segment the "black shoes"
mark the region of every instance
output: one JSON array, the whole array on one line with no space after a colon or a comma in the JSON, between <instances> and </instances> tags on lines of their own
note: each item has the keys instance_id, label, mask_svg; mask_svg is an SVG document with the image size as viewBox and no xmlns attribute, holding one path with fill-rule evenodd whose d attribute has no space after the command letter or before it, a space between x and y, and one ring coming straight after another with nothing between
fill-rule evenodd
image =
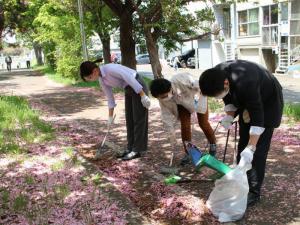
<instances>
[{"instance_id":1,"label":"black shoes","mask_svg":"<svg viewBox=\"0 0 300 225\"><path fill-rule=\"evenodd\" d=\"M260 198L260 195L252 193L253 192L249 192L248 195L247 203L247 207L250 207L254 205L259 202Z\"/></svg>"},{"instance_id":2,"label":"black shoes","mask_svg":"<svg viewBox=\"0 0 300 225\"><path fill-rule=\"evenodd\" d=\"M124 161L129 160L135 159L141 157L141 154L138 152L130 151L132 152L130 152L122 157L122 160L126 160Z\"/></svg>"},{"instance_id":3,"label":"black shoes","mask_svg":"<svg viewBox=\"0 0 300 225\"><path fill-rule=\"evenodd\" d=\"M116 157L118 158L122 158L131 152L131 150L126 149L126 150L119 154L118 153Z\"/></svg>"}]
</instances>

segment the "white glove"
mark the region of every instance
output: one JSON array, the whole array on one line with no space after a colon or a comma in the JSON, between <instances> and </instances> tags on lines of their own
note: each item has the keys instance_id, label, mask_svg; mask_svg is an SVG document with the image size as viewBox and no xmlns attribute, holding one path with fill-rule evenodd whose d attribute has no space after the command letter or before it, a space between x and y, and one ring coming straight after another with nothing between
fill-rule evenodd
<instances>
[{"instance_id":1,"label":"white glove","mask_svg":"<svg viewBox=\"0 0 300 225\"><path fill-rule=\"evenodd\" d=\"M107 123L109 126L113 124L114 120L115 119L111 116L109 116Z\"/></svg>"},{"instance_id":2,"label":"white glove","mask_svg":"<svg viewBox=\"0 0 300 225\"><path fill-rule=\"evenodd\" d=\"M231 115L227 115L223 117L221 121L221 125L226 129L228 130L231 126L234 119Z\"/></svg>"},{"instance_id":3,"label":"white glove","mask_svg":"<svg viewBox=\"0 0 300 225\"><path fill-rule=\"evenodd\" d=\"M253 160L253 156L254 152L253 146L249 147L251 146L247 146L241 153L240 155L241 157L240 163L238 164L243 163L251 164L252 160ZM241 162L242 161L244 162Z\"/></svg>"},{"instance_id":4,"label":"white glove","mask_svg":"<svg viewBox=\"0 0 300 225\"><path fill-rule=\"evenodd\" d=\"M150 99L147 95L143 95L141 98L141 102L144 107L148 109L150 108L151 103Z\"/></svg>"}]
</instances>

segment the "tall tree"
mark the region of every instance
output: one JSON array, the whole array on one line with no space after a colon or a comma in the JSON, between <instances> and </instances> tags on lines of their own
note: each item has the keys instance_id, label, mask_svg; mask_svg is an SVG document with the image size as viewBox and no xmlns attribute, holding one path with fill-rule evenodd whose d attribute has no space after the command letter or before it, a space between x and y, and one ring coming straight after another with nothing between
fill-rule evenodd
<instances>
[{"instance_id":1,"label":"tall tree","mask_svg":"<svg viewBox=\"0 0 300 225\"><path fill-rule=\"evenodd\" d=\"M27 7L27 4L25 0L0 0L0 49L2 49L2 39L6 34L10 34L13 35L17 26L23 19L23 11L24 13Z\"/></svg>"},{"instance_id":2,"label":"tall tree","mask_svg":"<svg viewBox=\"0 0 300 225\"><path fill-rule=\"evenodd\" d=\"M187 3L193 0L165 0L161 1L155 0L144 2L140 5L140 1L135 2L134 0L131 0L131 2L138 15L141 24L143 28L147 47L154 76L156 78L162 77L162 70L161 65L159 59L158 49L158 45L159 41L169 42L171 41L175 42L180 40L180 36L185 35L190 35L194 33L197 27L198 29L199 22L196 17L189 12L185 7Z\"/></svg>"},{"instance_id":3,"label":"tall tree","mask_svg":"<svg viewBox=\"0 0 300 225\"><path fill-rule=\"evenodd\" d=\"M119 21L117 16L114 15L109 7L101 0L96 1L94 0L85 0L83 5L86 10L84 10L86 13L85 20L87 23L89 27L88 28L89 30L93 30L97 33L101 40L103 48L103 52L104 60L105 64L110 62L110 39L111 35L115 32L119 25Z\"/></svg>"},{"instance_id":4,"label":"tall tree","mask_svg":"<svg viewBox=\"0 0 300 225\"><path fill-rule=\"evenodd\" d=\"M5 27L4 20L4 9L2 1L0 3L1 3L0 6L0 51L2 48L2 34Z\"/></svg>"},{"instance_id":5,"label":"tall tree","mask_svg":"<svg viewBox=\"0 0 300 225\"><path fill-rule=\"evenodd\" d=\"M42 65L44 63L43 61L43 57L42 52L43 52L41 43L35 40L36 37L38 37L38 33L37 28L34 24L34 20L39 13L40 8L49 1L45 0L31 0L27 2L27 8L25 12L23 14L23 20L18 24L17 29L18 34L27 46L33 48L35 53L36 60L38 65Z\"/></svg>"},{"instance_id":6,"label":"tall tree","mask_svg":"<svg viewBox=\"0 0 300 225\"><path fill-rule=\"evenodd\" d=\"M57 72L63 76L68 77L77 78L78 70L78 66L82 60L81 51L81 42L79 26L79 21L77 9L74 5L72 0L61 0L61 2L57 0L48 0L48 2L40 7L39 12L33 23L37 31L37 36L35 40L42 44L49 63L53 65L57 70Z\"/></svg>"},{"instance_id":7,"label":"tall tree","mask_svg":"<svg viewBox=\"0 0 300 225\"><path fill-rule=\"evenodd\" d=\"M131 1L129 0L123 0L125 1L117 0L103 0L110 9L119 17L120 33L120 47L122 54L122 64L131 68L136 69L135 49L135 45L133 27L134 29L133 22L133 14L135 10Z\"/></svg>"},{"instance_id":8,"label":"tall tree","mask_svg":"<svg viewBox=\"0 0 300 225\"><path fill-rule=\"evenodd\" d=\"M146 42L147 49L149 54L153 73L155 78L162 77L162 68L159 60L158 47L158 43L160 42L169 44L172 43L174 48L176 41L180 41L184 35L191 35L196 33L196 29L199 28L199 20L184 7L190 2L196 1L194 0L151 0L147 1L137 0L103 0L120 18L120 41L122 54L131 54L131 57L122 58L132 61L130 62L124 62L124 65L132 65L135 60L133 57L134 47L135 44L132 38L132 31L133 27L132 24L134 12L137 13L140 24L141 24ZM207 0L201 0L205 2Z\"/></svg>"}]
</instances>

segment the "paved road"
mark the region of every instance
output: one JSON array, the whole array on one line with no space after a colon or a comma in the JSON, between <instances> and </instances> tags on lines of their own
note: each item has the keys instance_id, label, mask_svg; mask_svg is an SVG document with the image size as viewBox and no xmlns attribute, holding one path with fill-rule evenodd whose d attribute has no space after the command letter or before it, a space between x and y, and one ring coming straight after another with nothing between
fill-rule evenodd
<instances>
[{"instance_id":1,"label":"paved road","mask_svg":"<svg viewBox=\"0 0 300 225\"><path fill-rule=\"evenodd\" d=\"M300 78L295 78L291 76L287 75L276 75L277 78L281 84L283 88L283 92L285 101L287 102L300 103ZM171 67L167 65L163 65L163 71L162 71L165 78L171 78L174 74L183 72L187 72L191 74L196 78L194 79L198 79L202 72L201 70L195 69L183 68L179 68L177 72ZM137 65L137 70L142 74L150 78L153 78L153 75L151 71L151 66L149 65Z\"/></svg>"}]
</instances>

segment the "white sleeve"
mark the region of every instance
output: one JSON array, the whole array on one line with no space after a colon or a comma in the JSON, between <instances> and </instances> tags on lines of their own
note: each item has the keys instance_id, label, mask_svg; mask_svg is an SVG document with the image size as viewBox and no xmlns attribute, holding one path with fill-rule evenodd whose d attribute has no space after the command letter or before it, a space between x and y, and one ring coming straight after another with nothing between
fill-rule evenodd
<instances>
[{"instance_id":1,"label":"white sleeve","mask_svg":"<svg viewBox=\"0 0 300 225\"><path fill-rule=\"evenodd\" d=\"M265 128L256 126L251 126L250 129L249 134L252 135L260 135L264 132Z\"/></svg>"}]
</instances>

